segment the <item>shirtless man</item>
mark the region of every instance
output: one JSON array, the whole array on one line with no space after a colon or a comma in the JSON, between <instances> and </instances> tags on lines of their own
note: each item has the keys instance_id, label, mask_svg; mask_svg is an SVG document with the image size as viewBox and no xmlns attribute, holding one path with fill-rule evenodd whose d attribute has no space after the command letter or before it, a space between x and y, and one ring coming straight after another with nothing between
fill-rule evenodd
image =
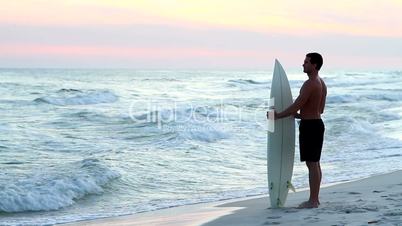
<instances>
[{"instance_id":1,"label":"shirtless man","mask_svg":"<svg viewBox=\"0 0 402 226\"><path fill-rule=\"evenodd\" d=\"M307 74L309 78L302 86L299 95L292 105L280 113L275 112L275 120L291 116L301 119L299 127L299 141L301 161L305 161L308 168L309 174L310 197L309 200L300 204L299 208L316 208L320 205L319 198L319 193L322 174L320 164L320 160L325 128L321 116L324 110L327 92L327 88L323 80L320 78L318 73L323 63L323 60L321 55L317 53L310 53L306 55L303 66L303 72ZM300 110L300 115L296 112ZM267 111L267 117L269 115Z\"/></svg>"}]
</instances>

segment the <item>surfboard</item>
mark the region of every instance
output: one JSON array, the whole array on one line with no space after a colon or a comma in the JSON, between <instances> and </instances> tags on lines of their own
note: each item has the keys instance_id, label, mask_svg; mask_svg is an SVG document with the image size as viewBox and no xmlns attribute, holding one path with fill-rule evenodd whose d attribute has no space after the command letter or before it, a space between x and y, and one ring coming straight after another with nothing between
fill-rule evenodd
<instances>
[{"instance_id":1,"label":"surfboard","mask_svg":"<svg viewBox=\"0 0 402 226\"><path fill-rule=\"evenodd\" d=\"M271 207L274 208L283 207L286 201L289 189L293 189L291 182L293 171L295 144L295 121L293 116L269 122L274 123L273 130L268 132L267 157L268 179L268 184ZM293 103L293 101L290 86L285 71L277 59L275 63L272 81L270 97L273 101L276 112L280 112L284 110Z\"/></svg>"}]
</instances>

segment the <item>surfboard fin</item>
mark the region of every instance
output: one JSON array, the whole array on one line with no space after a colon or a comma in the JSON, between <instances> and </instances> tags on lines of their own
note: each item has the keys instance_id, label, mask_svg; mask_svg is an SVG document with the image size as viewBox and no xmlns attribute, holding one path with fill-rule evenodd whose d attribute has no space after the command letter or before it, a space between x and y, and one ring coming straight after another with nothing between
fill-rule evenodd
<instances>
[{"instance_id":1,"label":"surfboard fin","mask_svg":"<svg viewBox=\"0 0 402 226\"><path fill-rule=\"evenodd\" d=\"M279 198L277 200L277 206L279 207L283 207L283 206Z\"/></svg>"},{"instance_id":2,"label":"surfboard fin","mask_svg":"<svg viewBox=\"0 0 402 226\"><path fill-rule=\"evenodd\" d=\"M294 192L296 192L296 189L295 188L290 181L287 181L287 188L293 191Z\"/></svg>"}]
</instances>

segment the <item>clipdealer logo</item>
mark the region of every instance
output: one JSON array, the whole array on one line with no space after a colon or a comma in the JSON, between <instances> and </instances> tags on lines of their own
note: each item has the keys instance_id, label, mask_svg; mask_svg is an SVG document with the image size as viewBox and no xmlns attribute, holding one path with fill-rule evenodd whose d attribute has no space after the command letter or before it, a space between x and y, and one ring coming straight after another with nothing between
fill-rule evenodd
<instances>
[{"instance_id":1,"label":"clipdealer logo","mask_svg":"<svg viewBox=\"0 0 402 226\"><path fill-rule=\"evenodd\" d=\"M171 131L175 129L180 130L195 130L200 129L205 130L215 128L214 125L220 124L223 125L223 129L230 129L242 123L254 123L263 130L274 132L274 114L273 107L275 102L273 98L272 98L253 109L252 118L250 118L250 109L246 106L229 104L225 104L223 100L219 100L219 103L211 105L196 105L191 102L167 101L162 100L136 101L132 101L129 108L129 116L134 123L151 123L156 125L158 129L167 129ZM266 118L267 109L269 109L269 119ZM171 123L178 123L175 125Z\"/></svg>"}]
</instances>

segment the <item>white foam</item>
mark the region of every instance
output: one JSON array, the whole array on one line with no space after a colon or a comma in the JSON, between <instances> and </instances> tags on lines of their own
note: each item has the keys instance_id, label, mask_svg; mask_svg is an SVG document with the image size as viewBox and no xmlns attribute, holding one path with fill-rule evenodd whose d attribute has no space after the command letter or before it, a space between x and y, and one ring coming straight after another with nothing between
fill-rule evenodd
<instances>
[{"instance_id":1,"label":"white foam","mask_svg":"<svg viewBox=\"0 0 402 226\"><path fill-rule=\"evenodd\" d=\"M40 102L44 102L50 104L63 106L70 105L87 105L91 104L110 103L117 102L118 98L115 94L109 91L94 91L84 94L77 94L69 96L53 97L54 96L42 97L37 99L34 101Z\"/></svg>"},{"instance_id":2,"label":"white foam","mask_svg":"<svg viewBox=\"0 0 402 226\"><path fill-rule=\"evenodd\" d=\"M392 93L388 93L374 94L363 96L361 97L366 98L372 100L389 101L393 101L391 102L397 101L401 101L402 99L402 93L400 92L394 92Z\"/></svg>"},{"instance_id":3,"label":"white foam","mask_svg":"<svg viewBox=\"0 0 402 226\"><path fill-rule=\"evenodd\" d=\"M58 171L40 172L15 181L3 181L0 190L0 211L7 212L44 211L55 210L74 204L76 200L80 199L85 196L91 194L99 194L103 192L102 186L119 177L120 175L103 165L97 159L86 159L66 166L66 169L59 169Z\"/></svg>"},{"instance_id":4,"label":"white foam","mask_svg":"<svg viewBox=\"0 0 402 226\"><path fill-rule=\"evenodd\" d=\"M179 134L180 134L179 137L190 140L196 140L206 142L214 142L222 139L226 139L230 137L229 134L222 131L213 126L206 126L201 124L197 125L193 124L194 125L188 125L181 130L178 130Z\"/></svg>"},{"instance_id":5,"label":"white foam","mask_svg":"<svg viewBox=\"0 0 402 226\"><path fill-rule=\"evenodd\" d=\"M368 155L367 150L372 150L393 149L397 150L402 148L402 143L400 140L392 139L383 134L382 129L383 129L381 124L374 124L362 119L357 119L350 117L343 117L341 118L335 118L328 121L326 131L326 145L333 148L338 147L343 147L340 149L344 152L351 154L356 154L359 152L367 152ZM377 152L372 152L371 154L377 155ZM364 159L364 155L358 158Z\"/></svg>"},{"instance_id":6,"label":"white foam","mask_svg":"<svg viewBox=\"0 0 402 226\"><path fill-rule=\"evenodd\" d=\"M350 103L355 102L359 99L357 97L350 95L331 95L327 97L326 103L329 104L347 103Z\"/></svg>"},{"instance_id":7,"label":"white foam","mask_svg":"<svg viewBox=\"0 0 402 226\"><path fill-rule=\"evenodd\" d=\"M263 81L258 81L251 79L237 79L233 80L229 80L228 82L233 83L248 84L256 85L261 84L268 84L268 82L267 81L261 82Z\"/></svg>"},{"instance_id":8,"label":"white foam","mask_svg":"<svg viewBox=\"0 0 402 226\"><path fill-rule=\"evenodd\" d=\"M8 132L14 129L12 127L10 124L6 123L0 123L0 131L3 132Z\"/></svg>"},{"instance_id":9,"label":"white foam","mask_svg":"<svg viewBox=\"0 0 402 226\"><path fill-rule=\"evenodd\" d=\"M231 87L236 87L243 91L259 89L265 89L269 87L269 82L267 81L258 81L251 79L237 79L233 80L229 80L227 84Z\"/></svg>"},{"instance_id":10,"label":"white foam","mask_svg":"<svg viewBox=\"0 0 402 226\"><path fill-rule=\"evenodd\" d=\"M401 101L402 99L402 94L397 92L393 92L395 93L384 93L378 94L358 95L343 94L339 95L329 95L327 98L327 104L332 104L349 103L353 103L363 101L385 101L392 102Z\"/></svg>"},{"instance_id":11,"label":"white foam","mask_svg":"<svg viewBox=\"0 0 402 226\"><path fill-rule=\"evenodd\" d=\"M146 121L149 123L154 123L160 125L160 129L166 131L177 133L177 139L184 140L193 140L207 142L214 142L223 139L230 138L229 134L224 131L219 126L218 122L220 117L222 116L220 112L216 107L207 107L197 108L179 107L176 109L165 109L158 111L141 114L134 116L134 120L145 121L151 119L152 122Z\"/></svg>"}]
</instances>

